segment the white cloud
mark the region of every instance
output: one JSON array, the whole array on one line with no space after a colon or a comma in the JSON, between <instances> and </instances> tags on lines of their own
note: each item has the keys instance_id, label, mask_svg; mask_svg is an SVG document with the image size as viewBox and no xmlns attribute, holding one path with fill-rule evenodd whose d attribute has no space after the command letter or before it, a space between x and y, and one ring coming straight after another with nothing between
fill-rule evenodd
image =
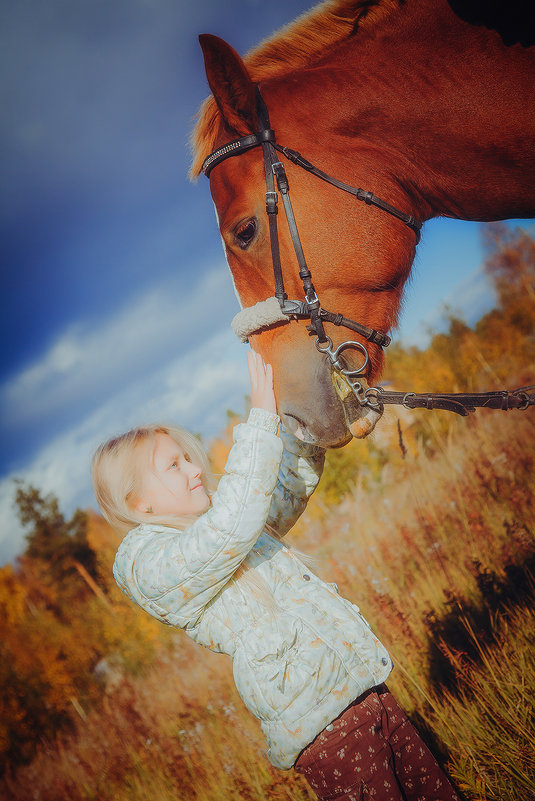
<instances>
[{"instance_id":1,"label":"white cloud","mask_svg":"<svg viewBox=\"0 0 535 801\"><path fill-rule=\"evenodd\" d=\"M103 396L113 392L166 362L185 348L189 348L202 341L217 327L223 327L237 309L226 267L222 265L205 272L199 270L201 278L193 288L184 293L183 282L167 283L138 298L102 324L78 324L63 333L42 357L0 387L0 404L5 428L32 424L52 415L60 415L76 407L86 409Z\"/></svg>"},{"instance_id":2,"label":"white cloud","mask_svg":"<svg viewBox=\"0 0 535 801\"><path fill-rule=\"evenodd\" d=\"M0 388L4 431L31 427L35 429L55 425L56 433L15 472L0 480L0 562L13 558L23 547L23 533L13 507L15 475L45 492L57 495L65 512L70 515L77 506L95 505L90 484L89 471L90 456L100 442L133 426L149 421L176 422L208 438L217 434L226 424L226 409L242 410L244 396L249 390L244 348L231 331L229 321L237 307L227 269L222 264L215 269L195 270L198 281L185 292L183 279L157 287L120 309L109 320L81 323L64 332L39 360L22 370Z\"/></svg>"},{"instance_id":3,"label":"white cloud","mask_svg":"<svg viewBox=\"0 0 535 801\"><path fill-rule=\"evenodd\" d=\"M37 487L44 493L53 492L60 500L61 507L69 516L76 507L95 506L90 483L89 466L91 455L99 443L136 425L151 421L176 422L208 438L217 434L224 426L226 409L242 410L244 396L249 388L244 349L226 325L206 341L189 349L133 382L126 388L116 393L96 408L79 423L57 437L40 450L25 468L17 473L17 477ZM23 531L16 517L13 503L15 487L12 474L0 481L0 562L10 560L23 549Z\"/></svg>"}]
</instances>

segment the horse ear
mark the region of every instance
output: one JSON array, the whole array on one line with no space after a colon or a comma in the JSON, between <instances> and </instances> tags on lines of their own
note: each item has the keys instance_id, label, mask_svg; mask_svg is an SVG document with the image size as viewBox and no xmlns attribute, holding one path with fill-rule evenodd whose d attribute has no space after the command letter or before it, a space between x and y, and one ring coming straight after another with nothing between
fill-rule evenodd
<instances>
[{"instance_id":1,"label":"horse ear","mask_svg":"<svg viewBox=\"0 0 535 801\"><path fill-rule=\"evenodd\" d=\"M204 56L205 67L208 83L227 127L241 136L254 132L258 129L258 122L256 108L255 85L250 78L244 63L236 51L223 40L218 37L208 34L203 34L198 37Z\"/></svg>"}]
</instances>

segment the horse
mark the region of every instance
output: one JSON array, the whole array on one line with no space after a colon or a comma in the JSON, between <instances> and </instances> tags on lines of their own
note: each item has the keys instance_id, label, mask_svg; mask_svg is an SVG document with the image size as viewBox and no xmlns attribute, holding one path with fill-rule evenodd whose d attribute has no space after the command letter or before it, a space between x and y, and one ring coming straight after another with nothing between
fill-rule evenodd
<instances>
[{"instance_id":1,"label":"horse","mask_svg":"<svg viewBox=\"0 0 535 801\"><path fill-rule=\"evenodd\" d=\"M505 8L501 24L481 17L483 4L443 0L328 0L307 13L241 58L229 44L211 34L199 36L211 95L203 104L192 137L193 148L192 179L199 177L206 156L234 140L252 135L267 124L260 119L259 96L263 99L277 143L297 151L322 171L353 187L363 187L412 220L425 221L438 215L481 222L535 216L535 117L534 106L535 48L523 28L514 28ZM321 305L376 331L387 331L396 324L403 286L410 272L418 239L416 228L371 203L355 203L355 197L322 180L298 163L285 162L299 236ZM382 409L359 406L349 421L327 357L318 352L302 318L287 320L249 333L250 345L273 365L279 411L283 424L303 440L327 447L341 447L354 436L367 436L379 418ZM210 170L210 188L226 255L240 304L247 309L273 295L273 272L266 198L266 171L260 146L227 157ZM292 299L303 295L289 228L279 214L278 235L285 290ZM381 344L352 333L351 339L367 347L364 388L379 377L384 359ZM326 321L323 326L335 348L347 338L340 328ZM353 350L344 351L344 364L351 370L362 355Z\"/></svg>"}]
</instances>

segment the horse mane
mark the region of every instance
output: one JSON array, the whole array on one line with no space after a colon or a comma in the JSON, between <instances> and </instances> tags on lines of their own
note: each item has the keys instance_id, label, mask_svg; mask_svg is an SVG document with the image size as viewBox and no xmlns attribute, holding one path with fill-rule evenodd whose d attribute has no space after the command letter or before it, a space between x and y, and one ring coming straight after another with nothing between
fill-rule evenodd
<instances>
[{"instance_id":1,"label":"horse mane","mask_svg":"<svg viewBox=\"0 0 535 801\"><path fill-rule=\"evenodd\" d=\"M325 0L264 40L244 56L243 60L253 81L258 82L279 76L304 66L308 66L322 55L326 49L351 36L364 26L368 27L382 20L394 7L398 7L403 0ZM211 94L202 104L197 115L197 120L190 139L193 159L189 175L191 180L196 180L201 171L204 159L214 150L222 125L218 107Z\"/></svg>"}]
</instances>

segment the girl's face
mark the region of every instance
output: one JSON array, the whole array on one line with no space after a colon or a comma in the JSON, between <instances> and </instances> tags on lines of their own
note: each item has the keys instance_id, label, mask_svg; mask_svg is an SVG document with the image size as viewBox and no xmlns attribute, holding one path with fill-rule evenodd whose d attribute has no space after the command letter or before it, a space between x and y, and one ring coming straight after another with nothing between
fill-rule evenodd
<instances>
[{"instance_id":1,"label":"girl's face","mask_svg":"<svg viewBox=\"0 0 535 801\"><path fill-rule=\"evenodd\" d=\"M210 500L201 480L201 468L193 464L177 443L168 434L156 433L154 440L154 446L151 458L142 475L141 491L135 506L138 510L144 512L151 511L155 516L196 515L205 512L210 504Z\"/></svg>"}]
</instances>

